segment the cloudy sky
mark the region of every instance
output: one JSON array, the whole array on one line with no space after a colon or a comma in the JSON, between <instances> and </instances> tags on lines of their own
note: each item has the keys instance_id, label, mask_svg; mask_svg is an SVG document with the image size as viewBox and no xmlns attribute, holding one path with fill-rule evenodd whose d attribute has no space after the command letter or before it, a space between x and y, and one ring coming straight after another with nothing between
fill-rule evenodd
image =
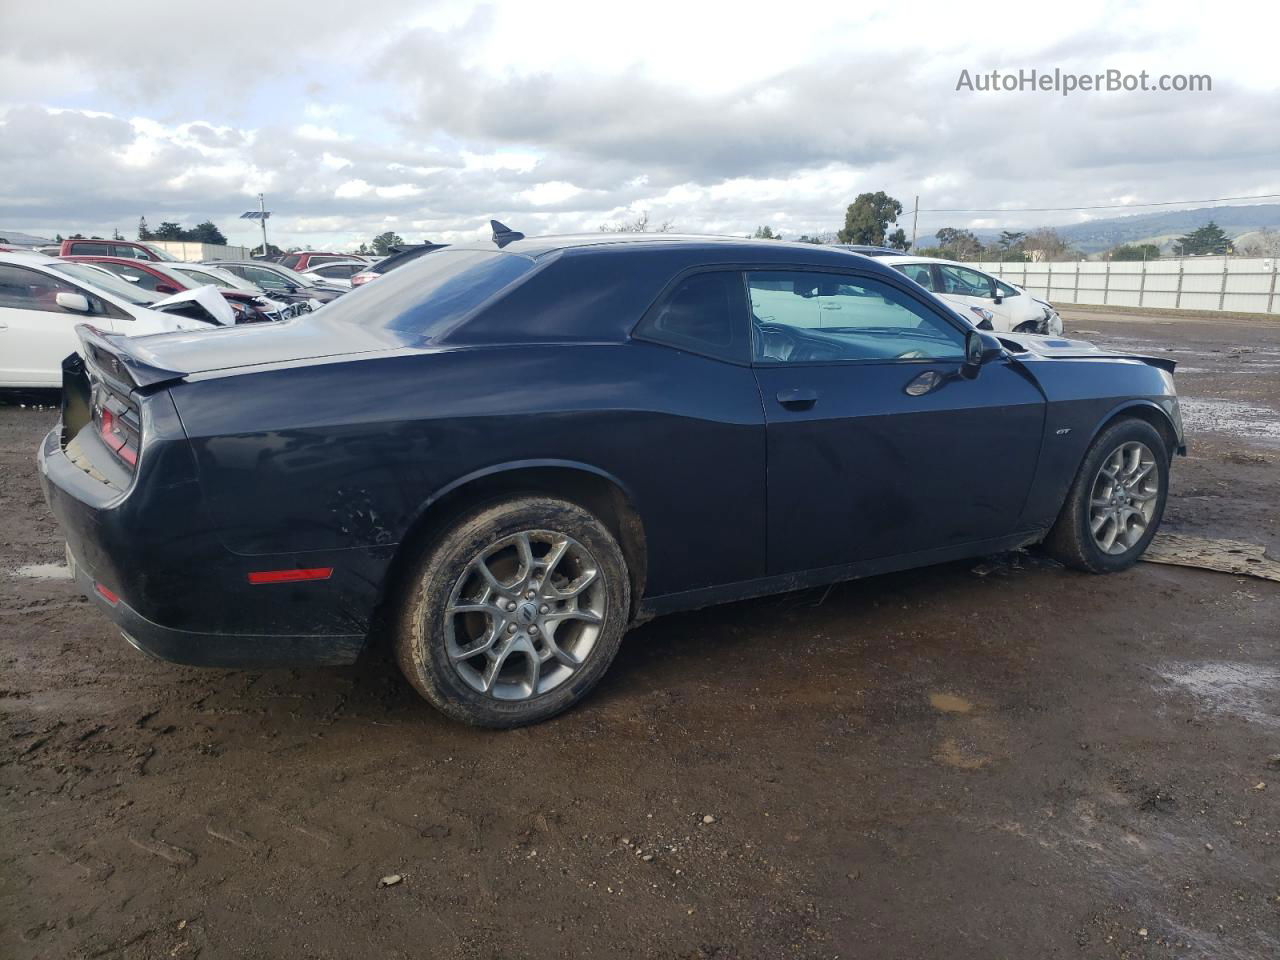
<instances>
[{"instance_id":1,"label":"cloudy sky","mask_svg":"<svg viewBox=\"0 0 1280 960\"><path fill-rule=\"evenodd\" d=\"M925 210L999 208L1000 214L921 213L921 234L940 226L1023 226L1076 222L1090 214L1016 212L1025 209L1280 193L1280 74L1275 68L1278 5L1074 2L1048 14L1035 4L734 2L412 2L360 4L322 0L220 0L216 3L62 1L55 5L0 1L0 227L40 234L135 232L139 216L192 224L211 217L234 243L256 243L252 223L235 219L266 193L273 242L286 246L348 247L390 228L409 240L481 237L492 215L527 233L588 230L644 212L688 232L747 233L765 223L789 236L836 229L855 194L879 189ZM1211 74L1211 93L979 93L955 90L961 72L1020 69Z\"/></svg>"}]
</instances>

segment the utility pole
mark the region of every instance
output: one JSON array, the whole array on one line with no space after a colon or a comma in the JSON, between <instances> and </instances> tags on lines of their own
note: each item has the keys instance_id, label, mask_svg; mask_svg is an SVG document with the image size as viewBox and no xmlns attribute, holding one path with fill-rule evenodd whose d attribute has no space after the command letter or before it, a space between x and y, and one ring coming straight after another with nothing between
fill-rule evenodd
<instances>
[{"instance_id":1,"label":"utility pole","mask_svg":"<svg viewBox=\"0 0 1280 960\"><path fill-rule=\"evenodd\" d=\"M266 225L266 220L272 215L265 208L264 194L259 193L259 211L249 211L241 214L240 219L259 220L262 231L262 257L265 258L268 254L268 245Z\"/></svg>"},{"instance_id":2,"label":"utility pole","mask_svg":"<svg viewBox=\"0 0 1280 960\"><path fill-rule=\"evenodd\" d=\"M919 206L919 195L916 194L913 212L913 226L911 248L914 250L916 246L917 236L917 230Z\"/></svg>"},{"instance_id":3,"label":"utility pole","mask_svg":"<svg viewBox=\"0 0 1280 960\"><path fill-rule=\"evenodd\" d=\"M261 192L259 195L262 233L263 238L262 253L263 259L268 256L267 234L266 223L267 217L265 207L264 197Z\"/></svg>"}]
</instances>

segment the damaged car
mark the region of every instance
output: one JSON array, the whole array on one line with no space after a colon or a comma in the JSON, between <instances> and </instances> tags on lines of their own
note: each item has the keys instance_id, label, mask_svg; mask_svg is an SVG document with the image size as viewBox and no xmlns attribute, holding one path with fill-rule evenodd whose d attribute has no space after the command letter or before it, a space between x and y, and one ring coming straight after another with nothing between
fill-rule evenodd
<instances>
[{"instance_id":1,"label":"damaged car","mask_svg":"<svg viewBox=\"0 0 1280 960\"><path fill-rule=\"evenodd\" d=\"M610 665L629 626L657 615L1037 544L1070 567L1099 574L1124 570L1139 559L1162 522L1173 455L1185 451L1171 360L1107 353L1077 341L981 332L884 261L809 244L645 234L530 238L495 223L492 242L453 245L410 263L315 313L286 322L132 340L88 323L79 329L83 350L65 364L62 415L37 454L45 494L66 538L68 559L80 588L133 646L170 661L217 667L352 663L371 643L388 642L411 685L445 714L479 726L509 727L547 719L583 699Z\"/></svg>"},{"instance_id":2,"label":"damaged car","mask_svg":"<svg viewBox=\"0 0 1280 960\"><path fill-rule=\"evenodd\" d=\"M0 252L0 388L55 388L62 385L62 360L81 346L75 328L86 321L119 336L137 336L181 330L203 330L235 322L234 310L210 286L168 297L138 289L108 271L87 263L76 263L39 254Z\"/></svg>"},{"instance_id":3,"label":"damaged car","mask_svg":"<svg viewBox=\"0 0 1280 960\"><path fill-rule=\"evenodd\" d=\"M1031 296L1024 288L961 263L935 258L910 256L897 251L873 254L884 263L944 300L956 306L959 312L980 329L1005 332L1059 335L1063 333L1062 321L1056 309L1047 302Z\"/></svg>"}]
</instances>

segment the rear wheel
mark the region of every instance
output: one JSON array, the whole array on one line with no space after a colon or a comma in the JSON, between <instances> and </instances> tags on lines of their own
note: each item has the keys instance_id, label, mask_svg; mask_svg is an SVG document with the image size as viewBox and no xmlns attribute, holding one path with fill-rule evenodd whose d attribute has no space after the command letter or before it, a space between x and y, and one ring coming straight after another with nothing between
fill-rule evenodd
<instances>
[{"instance_id":1,"label":"rear wheel","mask_svg":"<svg viewBox=\"0 0 1280 960\"><path fill-rule=\"evenodd\" d=\"M1124 419L1106 428L1089 448L1059 516L1044 543L1046 552L1068 566L1095 573L1117 572L1136 564L1158 529L1167 498L1169 455L1161 434L1144 420Z\"/></svg>"},{"instance_id":2,"label":"rear wheel","mask_svg":"<svg viewBox=\"0 0 1280 960\"><path fill-rule=\"evenodd\" d=\"M615 656L625 629L631 599L625 561L614 537L592 514L575 504L548 496L514 498L484 508L454 523L422 556L404 600L396 643L399 665L413 686L436 707L453 717L478 726L511 727L544 720L578 702L599 680Z\"/></svg>"}]
</instances>

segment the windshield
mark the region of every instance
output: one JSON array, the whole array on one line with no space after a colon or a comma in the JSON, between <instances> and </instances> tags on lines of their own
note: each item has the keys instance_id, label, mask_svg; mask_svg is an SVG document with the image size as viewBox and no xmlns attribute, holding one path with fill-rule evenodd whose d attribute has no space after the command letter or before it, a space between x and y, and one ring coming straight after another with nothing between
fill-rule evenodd
<instances>
[{"instance_id":1,"label":"windshield","mask_svg":"<svg viewBox=\"0 0 1280 960\"><path fill-rule=\"evenodd\" d=\"M143 247L157 257L160 261L178 262L177 258L173 256L166 251L151 244L143 243L138 244Z\"/></svg>"},{"instance_id":2,"label":"windshield","mask_svg":"<svg viewBox=\"0 0 1280 960\"><path fill-rule=\"evenodd\" d=\"M209 284L222 288L244 290L261 294L261 289L251 281L241 278L217 268L205 267L199 268L183 266L175 266L170 269L184 275L199 284Z\"/></svg>"},{"instance_id":3,"label":"windshield","mask_svg":"<svg viewBox=\"0 0 1280 960\"><path fill-rule=\"evenodd\" d=\"M386 275L376 283L361 286L323 308L326 318L369 327L378 327L427 339L439 338L474 310L535 269L534 262L524 256L480 250L444 250L434 256L424 258Z\"/></svg>"},{"instance_id":4,"label":"windshield","mask_svg":"<svg viewBox=\"0 0 1280 960\"><path fill-rule=\"evenodd\" d=\"M110 294L117 299L135 305L149 305L162 297L158 294L139 288L115 275L107 271L85 263L64 262L55 264L49 264L48 268L83 284Z\"/></svg>"},{"instance_id":5,"label":"windshield","mask_svg":"<svg viewBox=\"0 0 1280 960\"><path fill-rule=\"evenodd\" d=\"M297 286L311 287L317 285L316 278L306 276L280 264L261 264L262 268L281 275L285 277L289 282Z\"/></svg>"}]
</instances>

